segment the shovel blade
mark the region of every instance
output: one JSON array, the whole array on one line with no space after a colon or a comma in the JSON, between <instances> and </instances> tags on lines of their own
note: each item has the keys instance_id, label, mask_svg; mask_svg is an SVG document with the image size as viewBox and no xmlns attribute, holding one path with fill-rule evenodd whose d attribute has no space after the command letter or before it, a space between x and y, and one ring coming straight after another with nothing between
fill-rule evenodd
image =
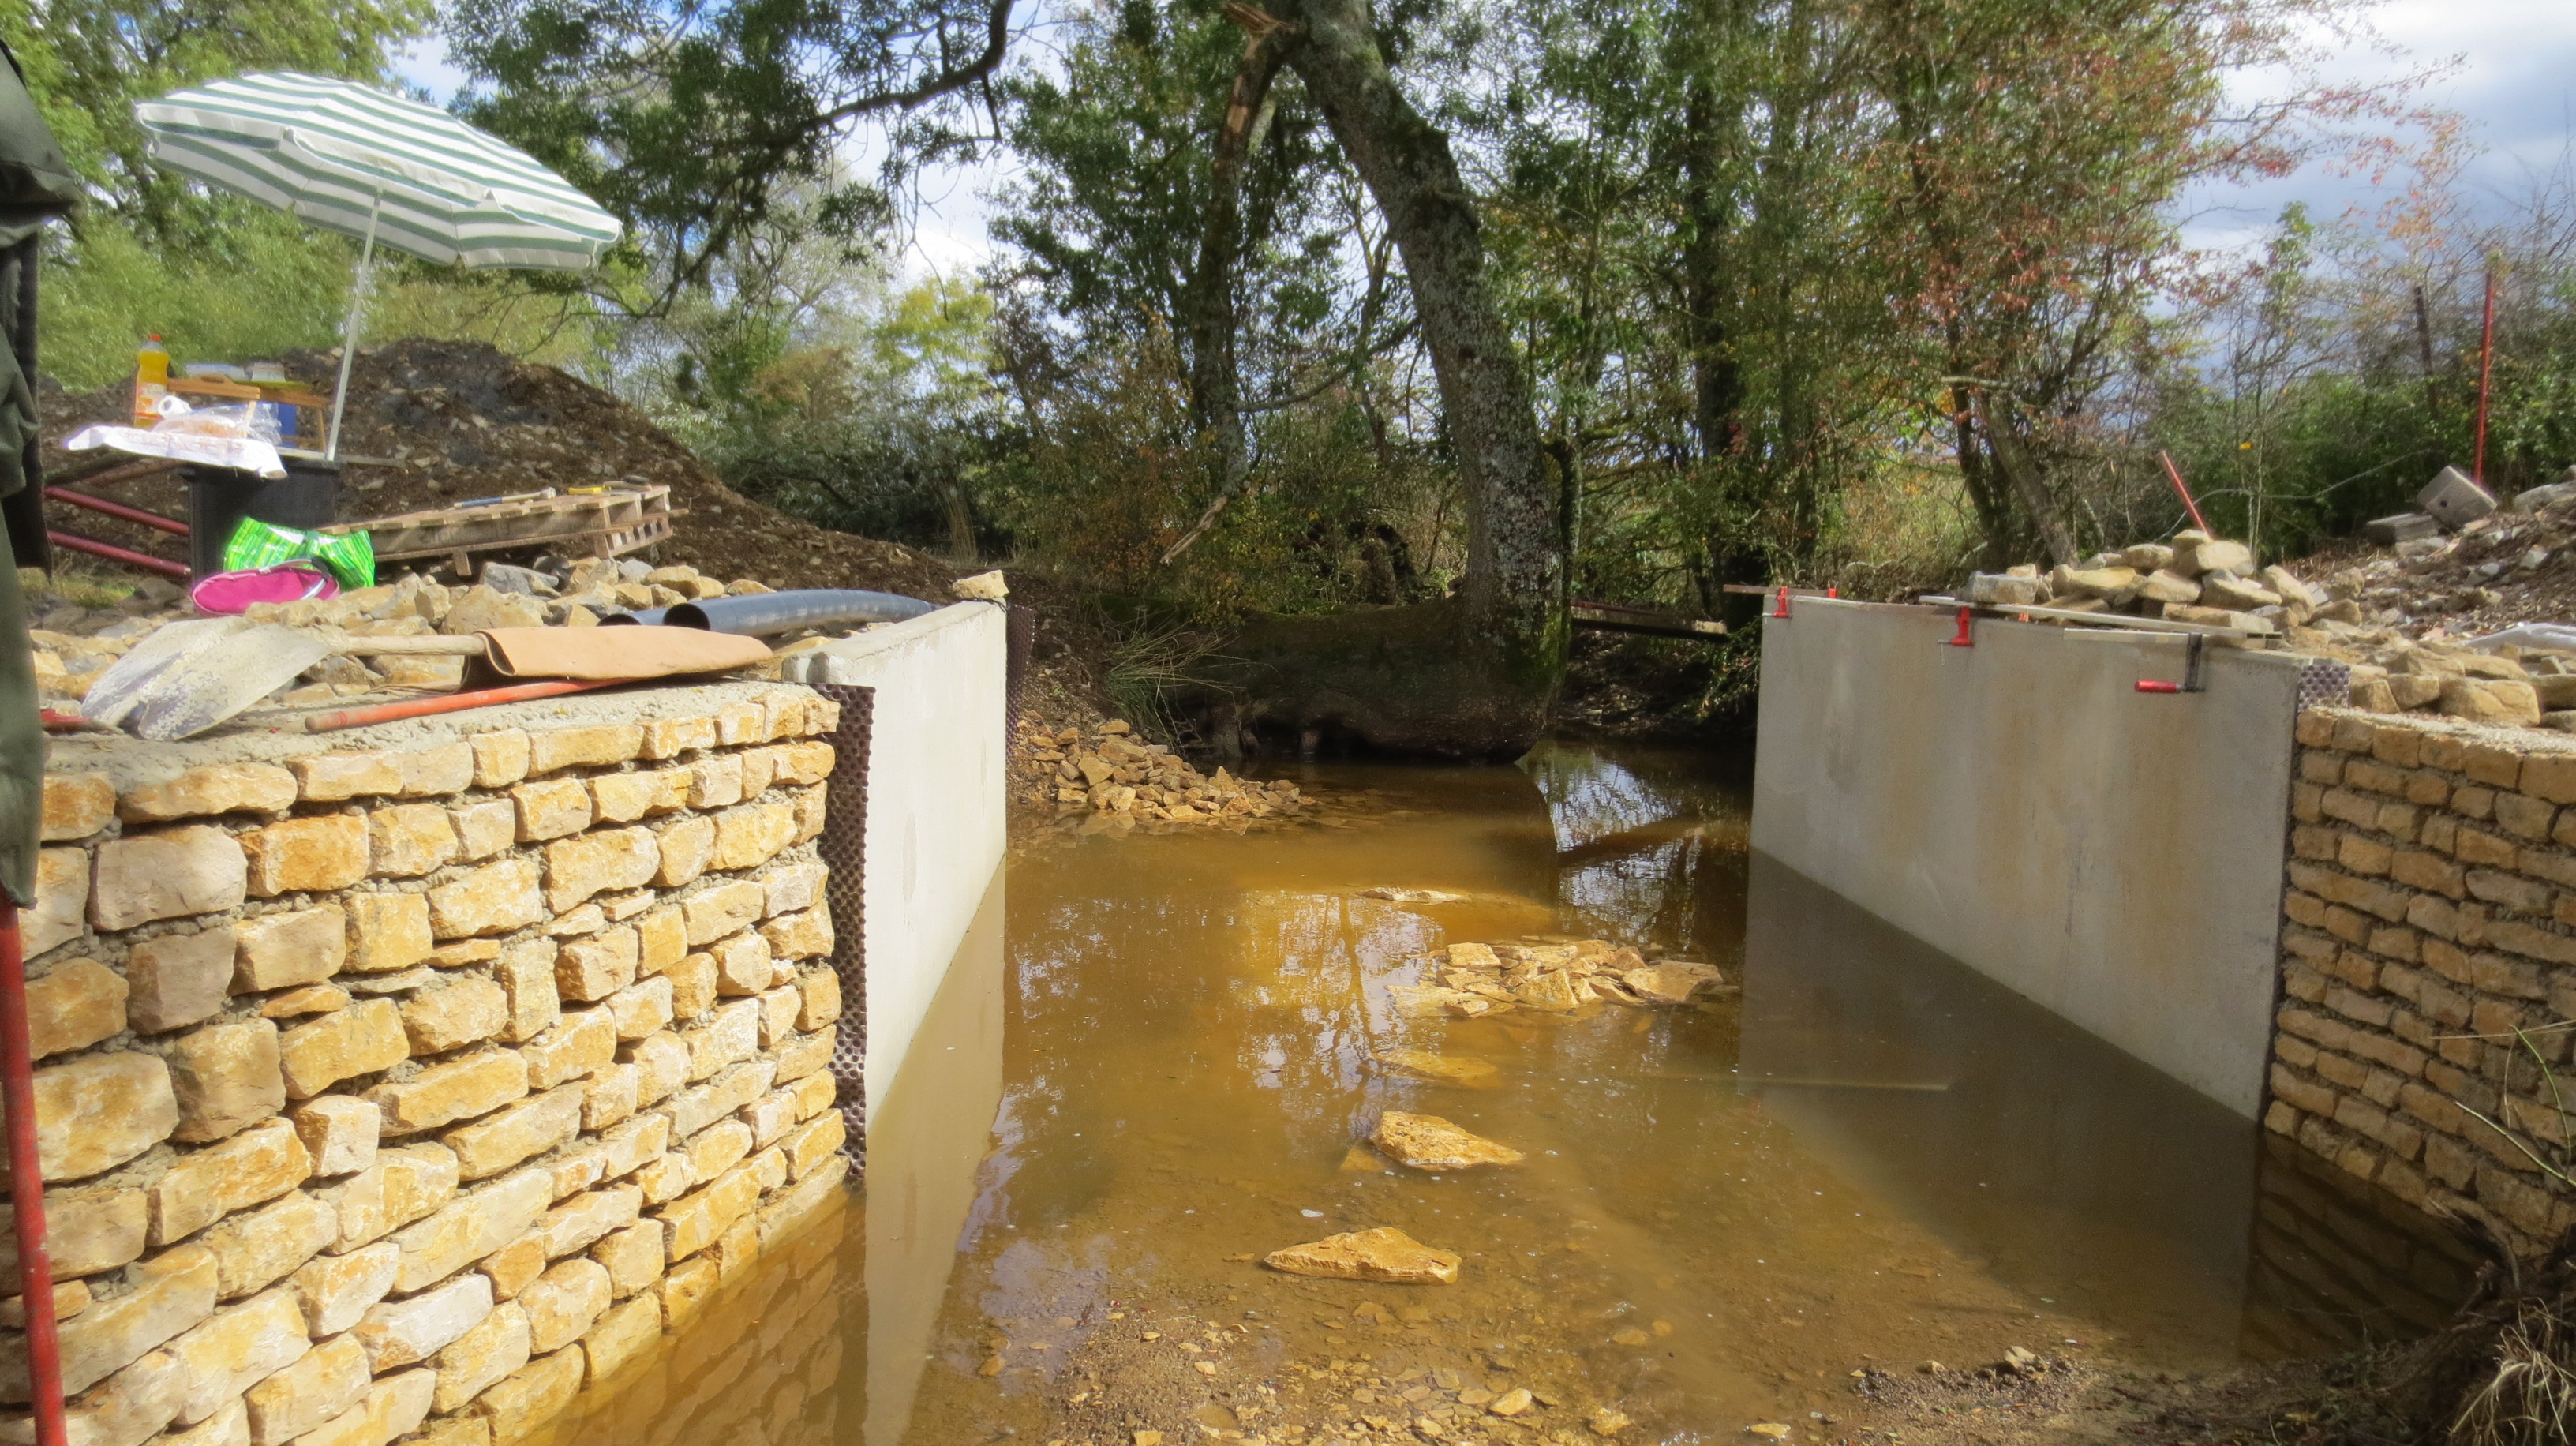
<instances>
[{"instance_id":1,"label":"shovel blade","mask_svg":"<svg viewBox=\"0 0 2576 1446\"><path fill-rule=\"evenodd\" d=\"M258 625L228 634L160 671L133 705L125 726L133 735L158 742L189 738L229 720L332 654L329 642L293 629L274 625Z\"/></svg>"},{"instance_id":2,"label":"shovel blade","mask_svg":"<svg viewBox=\"0 0 2576 1446\"><path fill-rule=\"evenodd\" d=\"M82 712L91 721L112 726L122 723L162 671L197 649L252 626L240 617L216 617L183 621L163 626L135 645L94 682L83 699Z\"/></svg>"}]
</instances>

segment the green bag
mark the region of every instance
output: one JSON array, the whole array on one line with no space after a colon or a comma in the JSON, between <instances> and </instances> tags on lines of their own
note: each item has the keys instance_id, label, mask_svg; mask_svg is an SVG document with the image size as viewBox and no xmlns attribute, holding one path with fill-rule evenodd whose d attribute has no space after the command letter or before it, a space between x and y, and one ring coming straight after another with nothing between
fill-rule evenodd
<instances>
[{"instance_id":1,"label":"green bag","mask_svg":"<svg viewBox=\"0 0 2576 1446\"><path fill-rule=\"evenodd\" d=\"M228 571L249 570L302 559L317 560L332 573L344 589L354 590L375 584L375 564L371 535L363 530L337 535L305 531L244 517L226 544L223 563Z\"/></svg>"}]
</instances>

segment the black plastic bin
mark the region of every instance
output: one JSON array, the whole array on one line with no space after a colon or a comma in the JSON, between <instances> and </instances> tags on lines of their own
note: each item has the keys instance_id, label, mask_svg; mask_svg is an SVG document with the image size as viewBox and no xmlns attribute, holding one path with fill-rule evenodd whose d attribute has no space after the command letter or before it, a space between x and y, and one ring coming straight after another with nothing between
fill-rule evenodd
<instances>
[{"instance_id":1,"label":"black plastic bin","mask_svg":"<svg viewBox=\"0 0 2576 1446\"><path fill-rule=\"evenodd\" d=\"M223 552L240 520L249 516L276 525L309 530L335 523L341 469L339 463L289 457L283 459L288 476L270 480L244 470L192 465L180 469L187 486L191 576L199 579L224 570Z\"/></svg>"}]
</instances>

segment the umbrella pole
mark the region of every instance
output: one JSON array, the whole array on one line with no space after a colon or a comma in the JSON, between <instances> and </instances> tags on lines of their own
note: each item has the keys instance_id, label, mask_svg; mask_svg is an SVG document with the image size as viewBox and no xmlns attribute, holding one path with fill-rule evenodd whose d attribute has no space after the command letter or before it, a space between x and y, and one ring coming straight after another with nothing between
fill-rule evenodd
<instances>
[{"instance_id":1,"label":"umbrella pole","mask_svg":"<svg viewBox=\"0 0 2576 1446\"><path fill-rule=\"evenodd\" d=\"M325 461L336 460L350 372L356 349L363 307L371 285L372 257L381 205L380 193L371 205L369 225L344 327L344 341L326 442Z\"/></svg>"}]
</instances>

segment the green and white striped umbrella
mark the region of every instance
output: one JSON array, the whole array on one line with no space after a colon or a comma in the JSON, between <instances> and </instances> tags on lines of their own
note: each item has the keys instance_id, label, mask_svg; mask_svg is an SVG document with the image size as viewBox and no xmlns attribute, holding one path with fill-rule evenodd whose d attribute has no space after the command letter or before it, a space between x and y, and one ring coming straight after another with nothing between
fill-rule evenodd
<instances>
[{"instance_id":1,"label":"green and white striped umbrella","mask_svg":"<svg viewBox=\"0 0 2576 1446\"><path fill-rule=\"evenodd\" d=\"M621 232L615 218L536 160L439 110L350 82L272 71L184 89L134 107L154 162L214 187L251 197L330 230L376 241L433 262L482 267L577 269L592 265Z\"/></svg>"}]
</instances>

